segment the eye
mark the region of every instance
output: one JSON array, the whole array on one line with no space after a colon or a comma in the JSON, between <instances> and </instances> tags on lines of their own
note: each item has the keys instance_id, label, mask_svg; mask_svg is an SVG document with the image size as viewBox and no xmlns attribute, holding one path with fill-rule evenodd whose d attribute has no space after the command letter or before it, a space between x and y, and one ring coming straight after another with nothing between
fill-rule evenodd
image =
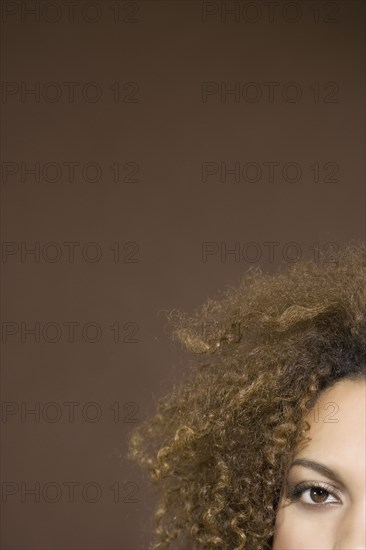
<instances>
[{"instance_id":1,"label":"eye","mask_svg":"<svg viewBox=\"0 0 366 550\"><path fill-rule=\"evenodd\" d=\"M339 491L335 488L331 486L317 482L304 482L299 484L288 484L287 495L290 500L294 502L295 501L301 500L304 504L312 506L326 506L340 503Z\"/></svg>"}]
</instances>

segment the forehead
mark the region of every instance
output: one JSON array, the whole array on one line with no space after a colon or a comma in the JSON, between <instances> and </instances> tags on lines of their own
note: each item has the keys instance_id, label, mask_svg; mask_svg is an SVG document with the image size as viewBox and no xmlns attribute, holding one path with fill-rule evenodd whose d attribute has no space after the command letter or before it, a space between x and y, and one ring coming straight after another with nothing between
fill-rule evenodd
<instances>
[{"instance_id":1,"label":"forehead","mask_svg":"<svg viewBox=\"0 0 366 550\"><path fill-rule=\"evenodd\" d=\"M323 392L306 418L310 425L310 430L306 435L311 438L300 454L325 464L344 474L358 476L360 481L365 478L366 462L366 378L359 380L342 380L327 390Z\"/></svg>"},{"instance_id":2,"label":"forehead","mask_svg":"<svg viewBox=\"0 0 366 550\"><path fill-rule=\"evenodd\" d=\"M360 413L365 412L366 402L366 378L356 380L345 379L336 383L330 388L324 391L318 399L313 409L308 416L308 420L310 424L319 424L316 426L319 430L322 424L340 424L344 425L345 422L365 421L365 415ZM315 422L313 418L317 418L313 411L321 411L323 417L321 421ZM311 427L315 430L315 425Z\"/></svg>"}]
</instances>

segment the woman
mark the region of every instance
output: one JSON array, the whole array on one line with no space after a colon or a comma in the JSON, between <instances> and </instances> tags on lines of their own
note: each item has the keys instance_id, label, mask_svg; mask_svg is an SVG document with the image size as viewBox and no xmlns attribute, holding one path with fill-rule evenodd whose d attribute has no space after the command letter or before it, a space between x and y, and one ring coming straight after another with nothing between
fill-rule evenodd
<instances>
[{"instance_id":1,"label":"woman","mask_svg":"<svg viewBox=\"0 0 366 550\"><path fill-rule=\"evenodd\" d=\"M342 249L331 262L300 261L289 272L272 275L262 273L259 269L249 270L238 287L228 289L220 299L209 301L188 318L182 314L169 316L174 328L173 334L192 352L205 359L192 366L189 376L159 401L155 415L135 430L129 442L129 456L147 469L160 495L155 515L156 540L151 549L290 550L365 550L365 487L366 273L366 247L361 242Z\"/></svg>"}]
</instances>

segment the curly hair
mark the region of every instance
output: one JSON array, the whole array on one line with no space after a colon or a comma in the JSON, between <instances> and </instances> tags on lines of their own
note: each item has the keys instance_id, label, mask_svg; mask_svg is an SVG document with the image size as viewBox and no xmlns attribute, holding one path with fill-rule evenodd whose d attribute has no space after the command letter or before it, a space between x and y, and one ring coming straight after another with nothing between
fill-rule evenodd
<instances>
[{"instance_id":1,"label":"curly hair","mask_svg":"<svg viewBox=\"0 0 366 550\"><path fill-rule=\"evenodd\" d=\"M169 393L158 400L154 416L135 428L129 439L128 458L137 461L146 471L158 495L155 513L155 541L150 548L154 550L171 549L269 550L272 546L276 513L289 460L295 449L307 439L306 433L310 426L305 417L321 393L341 378L358 378L366 375L366 245L359 241L339 249L333 262L303 260L293 265L289 271L266 274L259 267L248 269L236 287L228 287L216 300L210 299L190 316L174 311L168 315L173 335L192 353L194 366L185 380L173 386Z\"/></svg>"}]
</instances>

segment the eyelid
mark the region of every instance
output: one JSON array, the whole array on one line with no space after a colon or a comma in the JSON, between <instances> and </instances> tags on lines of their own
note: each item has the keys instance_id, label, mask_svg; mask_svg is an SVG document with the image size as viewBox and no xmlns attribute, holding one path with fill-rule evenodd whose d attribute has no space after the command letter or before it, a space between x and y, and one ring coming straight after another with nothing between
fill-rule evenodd
<instances>
[{"instance_id":1,"label":"eyelid","mask_svg":"<svg viewBox=\"0 0 366 550\"><path fill-rule=\"evenodd\" d=\"M309 469L314 470L333 482L335 482L342 490L346 489L345 485L337 473L332 470L326 465L307 458L299 458L294 460L290 466L290 471L294 467L300 467Z\"/></svg>"}]
</instances>

